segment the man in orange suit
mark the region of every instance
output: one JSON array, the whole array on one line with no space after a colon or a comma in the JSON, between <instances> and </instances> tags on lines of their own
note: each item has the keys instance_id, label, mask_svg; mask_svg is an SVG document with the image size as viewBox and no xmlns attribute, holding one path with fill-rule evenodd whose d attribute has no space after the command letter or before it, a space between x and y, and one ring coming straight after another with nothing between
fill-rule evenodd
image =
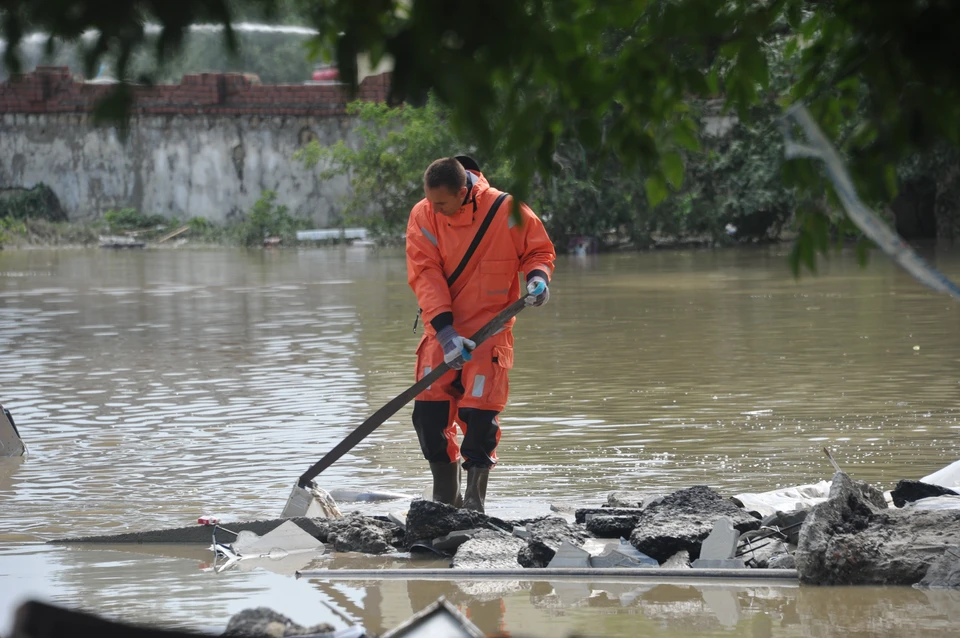
<instances>
[{"instance_id":1,"label":"man in orange suit","mask_svg":"<svg viewBox=\"0 0 960 638\"><path fill-rule=\"evenodd\" d=\"M418 299L425 330L417 350L416 379L420 379L445 361L451 369L415 399L413 421L424 457L429 461L433 477L433 500L483 512L489 471L497 462L496 449L501 435L498 419L508 400L508 371L513 365L513 319L499 332L477 347L467 338L520 296L519 272L523 274L526 305L539 306L547 302L556 251L540 219L524 203L519 206L519 220L511 213L513 206L510 196L491 187L471 157L438 158L424 172L425 198L412 207L406 234L408 281ZM467 486L461 501L458 461L467 472ZM455 437L458 425L465 436L459 448Z\"/></svg>"}]
</instances>

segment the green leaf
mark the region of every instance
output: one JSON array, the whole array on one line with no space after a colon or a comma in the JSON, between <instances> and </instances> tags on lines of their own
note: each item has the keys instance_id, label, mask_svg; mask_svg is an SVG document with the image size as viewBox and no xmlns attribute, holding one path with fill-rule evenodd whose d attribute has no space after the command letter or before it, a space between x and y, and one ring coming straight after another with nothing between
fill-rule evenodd
<instances>
[{"instance_id":1,"label":"green leaf","mask_svg":"<svg viewBox=\"0 0 960 638\"><path fill-rule=\"evenodd\" d=\"M884 168L884 178L888 196L892 199L897 196L899 189L899 182L896 167L894 164L887 164Z\"/></svg>"},{"instance_id":2,"label":"green leaf","mask_svg":"<svg viewBox=\"0 0 960 638\"><path fill-rule=\"evenodd\" d=\"M658 173L647 178L644 184L648 202L650 207L653 208L660 204L667 197L669 193L667 185L662 175Z\"/></svg>"},{"instance_id":3,"label":"green leaf","mask_svg":"<svg viewBox=\"0 0 960 638\"><path fill-rule=\"evenodd\" d=\"M785 60L789 60L794 57L797 53L799 49L799 43L797 37L791 37L786 43L783 50L783 57Z\"/></svg>"},{"instance_id":4,"label":"green leaf","mask_svg":"<svg viewBox=\"0 0 960 638\"><path fill-rule=\"evenodd\" d=\"M786 7L786 15L787 21L790 27L795 30L801 26L803 18L802 9L803 0L789 0Z\"/></svg>"},{"instance_id":5,"label":"green leaf","mask_svg":"<svg viewBox=\"0 0 960 638\"><path fill-rule=\"evenodd\" d=\"M693 124L690 120L685 120L674 127L673 132L673 138L675 143L689 151L696 152L700 150L700 143L695 132L692 129Z\"/></svg>"},{"instance_id":6,"label":"green leaf","mask_svg":"<svg viewBox=\"0 0 960 638\"><path fill-rule=\"evenodd\" d=\"M661 164L663 168L664 174L668 182L678 191L682 186L684 174L684 166L682 157L677 153L667 153L661 157Z\"/></svg>"}]
</instances>

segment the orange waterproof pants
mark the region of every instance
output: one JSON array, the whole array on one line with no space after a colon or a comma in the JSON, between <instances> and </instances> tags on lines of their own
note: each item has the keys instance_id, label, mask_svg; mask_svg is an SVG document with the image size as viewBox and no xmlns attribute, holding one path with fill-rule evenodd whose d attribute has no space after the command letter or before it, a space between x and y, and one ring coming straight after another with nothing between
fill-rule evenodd
<instances>
[{"instance_id":1,"label":"orange waterproof pants","mask_svg":"<svg viewBox=\"0 0 960 638\"><path fill-rule=\"evenodd\" d=\"M465 362L461 371L449 371L416 398L414 409L414 423L425 458L431 462L454 462L464 457L464 467L489 467L497 462L496 449L501 435L497 415L506 407L509 391L508 371L513 365L513 331L507 330L490 338L474 350L470 361ZM434 336L428 335L422 339L417 352L416 379L421 379L444 361L442 348ZM464 435L462 450L456 440L457 426Z\"/></svg>"}]
</instances>

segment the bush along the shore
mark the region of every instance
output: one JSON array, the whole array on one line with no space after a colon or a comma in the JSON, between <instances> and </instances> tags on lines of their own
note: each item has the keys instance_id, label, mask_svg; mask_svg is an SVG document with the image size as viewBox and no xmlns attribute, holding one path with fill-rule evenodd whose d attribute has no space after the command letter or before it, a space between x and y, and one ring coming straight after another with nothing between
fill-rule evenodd
<instances>
[{"instance_id":1,"label":"bush along the shore","mask_svg":"<svg viewBox=\"0 0 960 638\"><path fill-rule=\"evenodd\" d=\"M54 194L45 187L38 186L35 193L31 191L26 195L0 197L0 246L89 246L98 244L102 235L128 235L147 242L155 241L182 227L188 226L178 237L192 244L255 247L267 245L292 246L299 244L295 232L313 227L312 219L291 215L287 207L276 203L276 192L266 190L248 212L238 219L223 223L212 222L203 217L179 218L147 213L131 207L109 210L98 220L68 223Z\"/></svg>"},{"instance_id":2,"label":"bush along the shore","mask_svg":"<svg viewBox=\"0 0 960 638\"><path fill-rule=\"evenodd\" d=\"M67 222L67 215L63 210L57 197L50 187L43 183L39 183L33 188L18 188L0 189L0 219L24 220L29 219L40 219L51 222Z\"/></svg>"}]
</instances>

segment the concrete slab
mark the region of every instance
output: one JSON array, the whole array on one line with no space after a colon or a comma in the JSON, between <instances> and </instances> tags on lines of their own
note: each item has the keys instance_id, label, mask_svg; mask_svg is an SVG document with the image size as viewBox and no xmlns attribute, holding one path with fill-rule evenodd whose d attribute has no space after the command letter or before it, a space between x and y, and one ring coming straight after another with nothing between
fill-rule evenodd
<instances>
[{"instance_id":1,"label":"concrete slab","mask_svg":"<svg viewBox=\"0 0 960 638\"><path fill-rule=\"evenodd\" d=\"M281 552L288 553L322 550L323 544L315 537L309 534L292 521L287 520L277 528L262 536L257 535L248 531L241 532L237 539L232 543L233 549L243 557L249 557L274 555Z\"/></svg>"},{"instance_id":2,"label":"concrete slab","mask_svg":"<svg viewBox=\"0 0 960 638\"><path fill-rule=\"evenodd\" d=\"M567 541L564 541L557 550L554 556L550 561L547 568L590 568L590 553L582 548L573 545Z\"/></svg>"},{"instance_id":3,"label":"concrete slab","mask_svg":"<svg viewBox=\"0 0 960 638\"><path fill-rule=\"evenodd\" d=\"M49 542L55 544L92 543L116 544L123 543L134 543L138 544L153 543L171 544L182 543L210 543L214 532L214 526L195 524L187 527L116 534L58 539ZM269 520L228 522L218 526L217 537L219 542L233 542L240 531L249 531L261 536L265 535L277 528L287 521L291 521L307 533L314 536L319 535L321 531L311 518L295 518L291 519L279 518Z\"/></svg>"},{"instance_id":4,"label":"concrete slab","mask_svg":"<svg viewBox=\"0 0 960 638\"><path fill-rule=\"evenodd\" d=\"M733 523L728 517L721 517L714 522L712 530L702 544L700 554L700 559L711 560L724 560L733 558L736 552L740 534L734 527Z\"/></svg>"}]
</instances>

